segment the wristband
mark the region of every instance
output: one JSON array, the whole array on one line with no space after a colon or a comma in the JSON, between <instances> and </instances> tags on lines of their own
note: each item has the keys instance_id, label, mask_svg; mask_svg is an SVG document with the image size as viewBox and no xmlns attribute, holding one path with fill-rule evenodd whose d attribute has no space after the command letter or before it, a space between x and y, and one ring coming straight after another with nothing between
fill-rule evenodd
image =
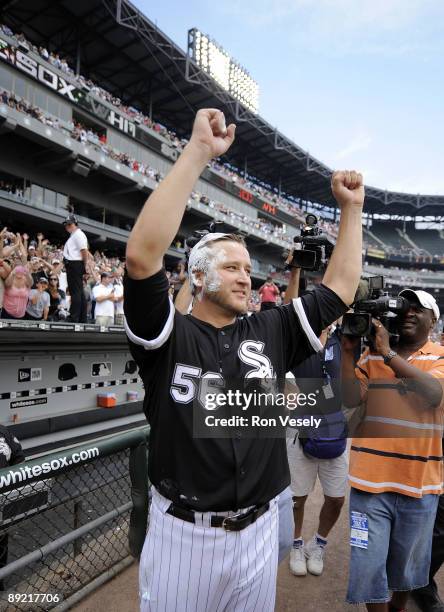
<instances>
[{"instance_id":1,"label":"wristband","mask_svg":"<svg viewBox=\"0 0 444 612\"><path fill-rule=\"evenodd\" d=\"M383 355L383 360L386 365L388 365L390 362L397 354L394 350L389 350L389 351L384 357Z\"/></svg>"}]
</instances>

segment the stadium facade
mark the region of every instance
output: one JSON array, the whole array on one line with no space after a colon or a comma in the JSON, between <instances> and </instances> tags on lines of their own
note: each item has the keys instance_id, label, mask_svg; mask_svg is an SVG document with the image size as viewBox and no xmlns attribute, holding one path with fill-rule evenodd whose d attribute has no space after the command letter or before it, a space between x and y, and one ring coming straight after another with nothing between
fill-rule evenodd
<instances>
[{"instance_id":1,"label":"stadium facade","mask_svg":"<svg viewBox=\"0 0 444 612\"><path fill-rule=\"evenodd\" d=\"M183 240L192 230L216 219L227 229L245 232L254 263L253 276L258 285L270 270L282 271L282 254L298 232L304 211L316 209L330 221L325 228L334 237L334 225L337 215L329 185L331 170L239 103L196 66L188 53L183 51L129 2L118 0L81 0L75 3L22 0L3 9L1 20L7 27L0 35L0 88L4 94L0 112L0 127L3 145L0 151L0 169L4 180L23 182L23 198L1 192L1 218L3 225L13 225L24 231L45 228L45 233L64 239L59 224L66 212L66 204L73 206L94 248L122 251L129 231L145 199L171 167L190 131L195 110L203 106L219 107L238 125L236 143L227 157L205 170L190 201L177 242L181 247L172 246L167 256L170 266L183 257ZM388 271L389 286L422 286L434 291L442 306L444 240L439 230L416 231L413 222L403 223L402 218L429 215L439 218L444 214L444 197L394 193L367 186L366 206L368 226L365 230L367 257L373 273L390 263L401 269ZM10 96L35 108L45 118L33 116L8 101ZM398 215L398 225L374 219L373 215ZM39 49L61 58L69 70L45 57ZM89 134L85 139L73 138L73 131L78 124Z\"/></svg>"}]
</instances>

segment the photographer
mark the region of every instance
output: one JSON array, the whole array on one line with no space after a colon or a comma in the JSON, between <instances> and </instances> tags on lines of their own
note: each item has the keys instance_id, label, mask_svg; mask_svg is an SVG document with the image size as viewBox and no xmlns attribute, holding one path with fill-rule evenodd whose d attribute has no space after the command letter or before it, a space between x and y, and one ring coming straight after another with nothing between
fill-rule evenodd
<instances>
[{"instance_id":1,"label":"photographer","mask_svg":"<svg viewBox=\"0 0 444 612\"><path fill-rule=\"evenodd\" d=\"M349 479L350 483L351 557L347 602L352 603L366 603L369 611L380 612L403 610L410 590L428 584L433 528L439 496L442 492L442 384L444 377L444 348L427 339L440 314L434 297L425 291L405 289L399 295L408 300L408 310L398 318L399 342L395 351L390 347L390 335L380 321L373 319L372 348L365 351L355 367L354 350L360 339L344 336L342 347L342 388L344 405L350 409L362 403L365 409L365 417L355 433L351 448ZM388 591L394 591L391 601Z\"/></svg>"},{"instance_id":2,"label":"photographer","mask_svg":"<svg viewBox=\"0 0 444 612\"><path fill-rule=\"evenodd\" d=\"M338 520L345 498L347 483L348 464L346 446L346 428L340 406L340 391L337 387L340 378L341 348L339 328L334 324L323 331L319 338L324 350L309 357L291 371L298 389L306 394L319 389L320 393L317 408L325 422L319 431L313 432L312 439L307 431L299 432L287 439L287 450L291 477L294 523L294 538L289 561L291 572L297 576L306 576L307 570L314 575L321 575L324 567L324 557L329 533ZM313 491L318 477L322 487L325 499L320 512L317 532L307 544L303 541L302 532L305 504L309 494ZM299 296L300 268L291 264L289 283L285 293L285 304ZM294 251L292 249L285 264L289 265L293 260Z\"/></svg>"}]
</instances>

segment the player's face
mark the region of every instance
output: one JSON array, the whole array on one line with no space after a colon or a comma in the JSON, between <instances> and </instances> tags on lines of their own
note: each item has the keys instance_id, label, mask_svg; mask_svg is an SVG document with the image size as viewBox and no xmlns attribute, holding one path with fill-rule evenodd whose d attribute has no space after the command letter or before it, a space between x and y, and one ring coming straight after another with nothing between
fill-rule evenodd
<instances>
[{"instance_id":1,"label":"player's face","mask_svg":"<svg viewBox=\"0 0 444 612\"><path fill-rule=\"evenodd\" d=\"M251 289L251 261L248 252L244 246L235 242L222 242L213 246L215 256L212 262L211 268L204 281L204 294L206 298L233 313L237 315L247 312Z\"/></svg>"}]
</instances>

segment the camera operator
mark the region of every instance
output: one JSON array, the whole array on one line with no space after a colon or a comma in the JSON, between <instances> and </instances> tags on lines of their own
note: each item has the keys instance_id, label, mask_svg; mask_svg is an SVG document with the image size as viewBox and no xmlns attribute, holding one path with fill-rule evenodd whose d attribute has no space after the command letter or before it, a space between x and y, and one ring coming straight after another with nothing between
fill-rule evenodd
<instances>
[{"instance_id":1,"label":"camera operator","mask_svg":"<svg viewBox=\"0 0 444 612\"><path fill-rule=\"evenodd\" d=\"M408 310L399 316L399 342L395 351L390 347L390 335L380 321L373 319L372 349L365 350L355 368L354 349L360 339L344 336L342 354L342 389L344 405L349 408L364 404L365 417L355 433L351 448L349 479L350 483L351 557L347 602L352 603L366 603L369 611L380 612L403 610L410 590L428 584L433 528L439 496L442 492L442 384L444 377L444 348L427 339L440 314L434 297L425 291L405 289L399 295L408 300ZM393 591L391 601L388 592Z\"/></svg>"},{"instance_id":2,"label":"camera operator","mask_svg":"<svg viewBox=\"0 0 444 612\"><path fill-rule=\"evenodd\" d=\"M291 477L294 523L294 535L289 562L291 572L297 576L306 576L307 570L314 575L321 575L324 567L324 557L329 533L338 520L345 499L348 468L345 421L340 410L340 391L337 387L340 378L341 348L339 329L335 324L322 331L320 338L323 350L309 357L291 371L298 389L306 394L317 390L320 384L322 389L317 404L327 422L311 439L308 432L302 432L287 439L287 450ZM309 542L305 543L302 536L305 503L318 478L322 486L324 497L324 502L320 512L317 532ZM291 265L289 281L285 294L285 304L298 297L301 280L299 267ZM286 265L291 264L294 252L292 248L287 258ZM331 427L331 422L338 423Z\"/></svg>"}]
</instances>

